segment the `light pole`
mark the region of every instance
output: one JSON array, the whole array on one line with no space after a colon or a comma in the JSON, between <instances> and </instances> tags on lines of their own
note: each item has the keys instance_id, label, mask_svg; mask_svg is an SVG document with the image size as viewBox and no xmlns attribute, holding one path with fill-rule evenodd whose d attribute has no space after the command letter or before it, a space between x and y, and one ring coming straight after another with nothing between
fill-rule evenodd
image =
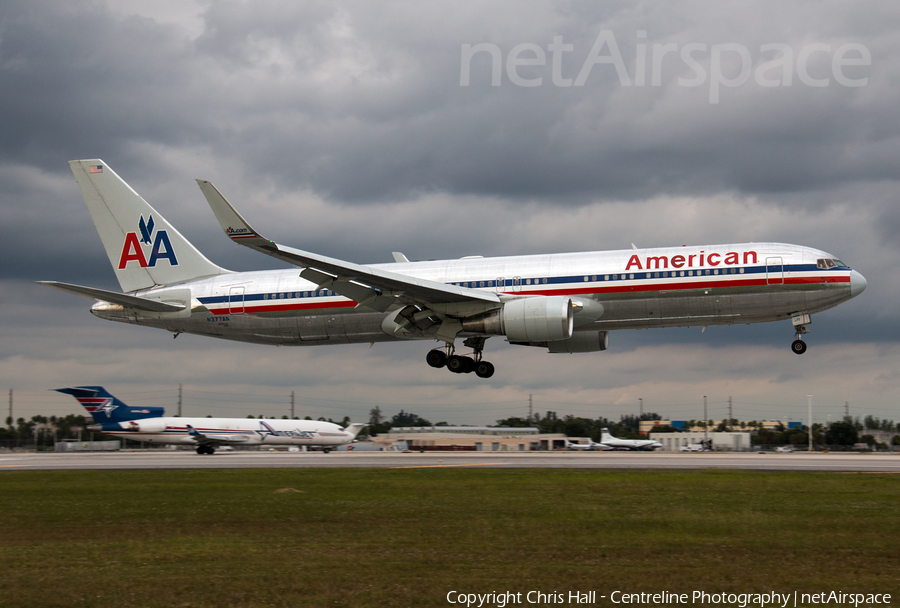
<instances>
[{"instance_id":1,"label":"light pole","mask_svg":"<svg viewBox=\"0 0 900 608\"><path fill-rule=\"evenodd\" d=\"M811 452L813 451L812 424L812 395L807 395L808 403L808 421L809 426L808 433L808 451Z\"/></svg>"},{"instance_id":2,"label":"light pole","mask_svg":"<svg viewBox=\"0 0 900 608\"><path fill-rule=\"evenodd\" d=\"M708 424L707 401L707 396L705 395L703 396L704 410L704 429L705 441L708 441Z\"/></svg>"}]
</instances>

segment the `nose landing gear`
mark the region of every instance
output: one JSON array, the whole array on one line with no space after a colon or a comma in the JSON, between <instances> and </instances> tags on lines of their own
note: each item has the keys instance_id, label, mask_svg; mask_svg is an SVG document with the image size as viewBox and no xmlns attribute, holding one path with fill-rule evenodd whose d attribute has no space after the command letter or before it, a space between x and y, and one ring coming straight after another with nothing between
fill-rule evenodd
<instances>
[{"instance_id":1,"label":"nose landing gear","mask_svg":"<svg viewBox=\"0 0 900 608\"><path fill-rule=\"evenodd\" d=\"M445 351L439 348L431 350L426 356L426 361L429 366L436 368L446 367L450 371L454 373L473 373L482 378L490 378L494 373L495 369L492 363L482 360L482 354L486 337L471 337L464 340L464 345L473 349L472 356L456 355L453 343L447 342Z\"/></svg>"},{"instance_id":2,"label":"nose landing gear","mask_svg":"<svg viewBox=\"0 0 900 608\"><path fill-rule=\"evenodd\" d=\"M811 322L811 318L809 314L801 313L792 314L792 322L795 328L795 339L792 343L791 348L794 353L800 355L805 353L807 349L807 344L802 340L802 336L807 333L810 333L806 325Z\"/></svg>"}]
</instances>

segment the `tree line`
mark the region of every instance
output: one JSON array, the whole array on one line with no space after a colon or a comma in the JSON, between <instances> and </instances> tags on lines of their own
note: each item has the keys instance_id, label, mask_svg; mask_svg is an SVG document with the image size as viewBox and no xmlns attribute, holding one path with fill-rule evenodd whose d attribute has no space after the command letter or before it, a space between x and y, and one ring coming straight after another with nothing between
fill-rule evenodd
<instances>
[{"instance_id":1,"label":"tree line","mask_svg":"<svg viewBox=\"0 0 900 608\"><path fill-rule=\"evenodd\" d=\"M537 428L541 434L562 433L569 437L588 437L597 442L601 440L603 428L607 428L613 436L626 439L640 439L640 421L663 420L659 414L650 412L637 415L623 414L617 422L601 416L595 419L568 415L560 416L554 411L548 411L543 415L537 413L529 417L510 417L496 421L496 426L516 428ZM885 420L869 415L862 419L847 417L842 421L813 425L813 441L815 445L852 446L858 443L864 443L872 447L888 447L864 431L876 431L898 432L891 440L891 445L900 445L900 426L892 420ZM751 442L755 445L808 445L808 427L790 428L779 422L774 429L767 428L762 421L742 421L732 419L718 422L690 420L685 423L684 428L702 428L722 432L736 430L751 432ZM433 427L448 426L447 422L434 423L416 414L402 410L389 418L377 407L370 410L368 433L373 436L384 433L399 427ZM654 426L653 432L680 432L680 429L667 425Z\"/></svg>"},{"instance_id":2,"label":"tree line","mask_svg":"<svg viewBox=\"0 0 900 608\"><path fill-rule=\"evenodd\" d=\"M28 445L48 449L52 449L55 442L65 439L76 439L92 440L92 437L100 439L100 433L92 433L86 430L88 425L94 424L93 420L86 416L71 414L64 416L45 416L37 415L28 420L21 417L15 420L8 416L6 420L6 428L0 428L0 446L10 448Z\"/></svg>"},{"instance_id":3,"label":"tree line","mask_svg":"<svg viewBox=\"0 0 900 608\"><path fill-rule=\"evenodd\" d=\"M588 437L599 443L604 428L617 437L628 439L640 439L639 426L641 421L663 420L658 413L623 414L617 422L601 416L595 419L566 415L560 416L554 411L546 411L543 415L538 412L531 416L504 418L496 421L496 426L518 428L537 428L541 434L564 434L570 437ZM65 440L106 440L112 438L101 433L86 430L94 421L87 416L70 414L65 416L33 416L30 420L6 418L6 428L0 428L0 446L8 448L24 446L36 446L40 449L52 449L55 442ZM842 420L825 425L817 423L813 425L813 444L818 445L850 446L861 442L873 447L888 447L864 431L882 431L898 433L891 440L891 445L900 445L900 425L890 420L867 415L863 419L846 417ZM712 431L742 430L751 432L751 440L754 445L808 445L808 427L790 428L779 422L774 429L767 428L759 421L744 422L733 419L721 421L717 426L713 421L691 420L685 423L685 428L708 428ZM377 407L370 410L369 427L360 434L360 439L385 433L395 428L450 426L444 421L434 423L414 413L403 410L389 418ZM666 425L655 426L652 432L679 432L679 429ZM350 416L346 416L340 421L323 418L318 419L345 426L351 423ZM247 418L266 418L248 414ZM304 420L313 420L307 415Z\"/></svg>"}]
</instances>

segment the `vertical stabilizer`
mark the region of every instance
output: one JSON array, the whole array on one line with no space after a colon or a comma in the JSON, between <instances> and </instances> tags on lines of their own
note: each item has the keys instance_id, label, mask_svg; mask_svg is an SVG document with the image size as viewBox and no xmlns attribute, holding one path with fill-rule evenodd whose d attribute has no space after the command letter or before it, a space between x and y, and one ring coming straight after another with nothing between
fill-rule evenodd
<instances>
[{"instance_id":1,"label":"vertical stabilizer","mask_svg":"<svg viewBox=\"0 0 900 608\"><path fill-rule=\"evenodd\" d=\"M349 433L355 438L364 428L368 426L368 424L360 423L354 423L347 426L344 431Z\"/></svg>"},{"instance_id":2,"label":"vertical stabilizer","mask_svg":"<svg viewBox=\"0 0 900 608\"><path fill-rule=\"evenodd\" d=\"M227 272L207 259L122 179L100 159L68 161L123 291L129 292Z\"/></svg>"},{"instance_id":3,"label":"vertical stabilizer","mask_svg":"<svg viewBox=\"0 0 900 608\"><path fill-rule=\"evenodd\" d=\"M83 386L59 389L54 389L58 392L71 395L89 412L96 422L101 424L160 417L164 415L164 408L156 406L152 407L130 407L112 395L101 386Z\"/></svg>"}]
</instances>

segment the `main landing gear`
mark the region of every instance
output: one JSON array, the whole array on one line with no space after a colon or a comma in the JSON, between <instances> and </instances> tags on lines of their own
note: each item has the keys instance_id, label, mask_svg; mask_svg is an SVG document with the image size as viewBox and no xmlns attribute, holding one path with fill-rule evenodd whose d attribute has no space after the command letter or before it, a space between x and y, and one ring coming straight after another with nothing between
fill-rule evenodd
<instances>
[{"instance_id":1,"label":"main landing gear","mask_svg":"<svg viewBox=\"0 0 900 608\"><path fill-rule=\"evenodd\" d=\"M482 353L486 337L473 337L465 340L464 345L473 349L473 356L456 355L453 343L446 343L446 352L441 349L433 349L426 356L426 361L431 367L438 368L445 367L453 373L473 373L482 378L490 378L494 373L495 369L492 363L482 360Z\"/></svg>"},{"instance_id":2,"label":"main landing gear","mask_svg":"<svg viewBox=\"0 0 900 608\"><path fill-rule=\"evenodd\" d=\"M195 448L198 455L213 455L215 451L214 447L210 445L200 445Z\"/></svg>"}]
</instances>

